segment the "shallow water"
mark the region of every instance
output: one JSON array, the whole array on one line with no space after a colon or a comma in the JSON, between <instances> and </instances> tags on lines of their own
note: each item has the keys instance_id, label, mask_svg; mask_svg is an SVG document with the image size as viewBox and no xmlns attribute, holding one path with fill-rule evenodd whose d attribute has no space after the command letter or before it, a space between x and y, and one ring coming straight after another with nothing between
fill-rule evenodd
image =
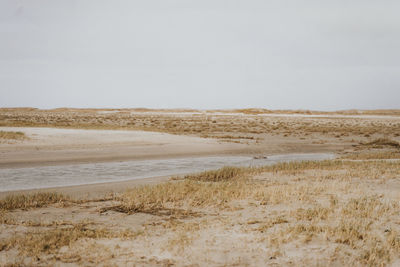
<instances>
[{"instance_id":1,"label":"shallow water","mask_svg":"<svg viewBox=\"0 0 400 267\"><path fill-rule=\"evenodd\" d=\"M135 161L83 164L22 168L0 169L0 191L5 191L42 188L111 182L153 177L175 175L198 172L206 170L216 169L225 166L251 166L270 165L279 162L310 160L321 160L334 158L334 154L318 153L311 154L292 154L268 156L266 159L253 159L252 157L236 156L201 157Z\"/></svg>"}]
</instances>

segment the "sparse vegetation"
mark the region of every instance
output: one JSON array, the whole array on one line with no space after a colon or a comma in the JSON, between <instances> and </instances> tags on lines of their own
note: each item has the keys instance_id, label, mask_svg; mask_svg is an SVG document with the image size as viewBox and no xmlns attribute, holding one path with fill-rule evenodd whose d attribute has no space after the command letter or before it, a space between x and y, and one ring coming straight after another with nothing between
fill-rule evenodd
<instances>
[{"instance_id":1,"label":"sparse vegetation","mask_svg":"<svg viewBox=\"0 0 400 267\"><path fill-rule=\"evenodd\" d=\"M305 244L318 240L342 245L341 250L352 250L360 253L350 257L348 264L353 265L361 264L371 266L379 266L384 265L394 259L400 252L400 234L395 230L390 230L386 229L386 235L376 231L379 218L383 218L388 219L396 213L399 209L398 203L394 202L386 203L379 199L373 196L369 196L349 200L341 205L326 207L318 207L306 210L300 209L295 213L296 219L291 222L287 221L285 225L278 231L271 232L262 228L263 232L268 233L268 242L273 245L280 246L296 240L300 240Z\"/></svg>"},{"instance_id":2,"label":"sparse vegetation","mask_svg":"<svg viewBox=\"0 0 400 267\"><path fill-rule=\"evenodd\" d=\"M240 178L244 178L244 175L249 173L251 170L251 168L247 168L231 167L227 166L217 170L206 171L201 173L189 175L187 175L183 178L190 180L208 182L212 182L231 181L236 180Z\"/></svg>"},{"instance_id":3,"label":"sparse vegetation","mask_svg":"<svg viewBox=\"0 0 400 267\"><path fill-rule=\"evenodd\" d=\"M242 182L221 182L215 183L186 180L185 181L171 182L161 184L153 186L145 186L133 189L118 198L121 202L120 210L128 213L141 212L156 214L161 210L176 209L185 209L189 212L194 208L198 207L215 206L223 207L228 201L245 197L248 189Z\"/></svg>"},{"instance_id":4,"label":"sparse vegetation","mask_svg":"<svg viewBox=\"0 0 400 267\"><path fill-rule=\"evenodd\" d=\"M353 153L344 155L340 158L344 159L361 160L371 160L396 159L400 159L400 152L387 151L383 152L377 151L379 152L371 152L365 153L367 152L359 153Z\"/></svg>"},{"instance_id":5,"label":"sparse vegetation","mask_svg":"<svg viewBox=\"0 0 400 267\"><path fill-rule=\"evenodd\" d=\"M28 139L26 135L22 132L6 131L0 131L0 142L3 141L19 141L23 140Z\"/></svg>"},{"instance_id":6,"label":"sparse vegetation","mask_svg":"<svg viewBox=\"0 0 400 267\"><path fill-rule=\"evenodd\" d=\"M74 245L73 243L81 239L119 238L133 238L139 235L141 232L133 232L128 230L113 232L103 228L90 228L90 224L86 223L80 223L67 227L52 229L45 231L35 231L26 233L23 235L17 235L0 243L0 250L8 250L12 248L18 248L21 255L40 257L43 254L53 254L58 252L61 247Z\"/></svg>"},{"instance_id":7,"label":"sparse vegetation","mask_svg":"<svg viewBox=\"0 0 400 267\"><path fill-rule=\"evenodd\" d=\"M329 113L305 111L289 111L247 110L205 111L187 110L169 111L128 109L116 110L70 109L40 110L36 109L0 109L0 126L36 126L91 129L126 129L165 132L175 134L193 135L203 137L209 137L232 142L256 142L261 140L261 135L283 135L287 137L306 138L311 138L315 135L338 139L353 136L361 138L380 138L385 135L389 138L396 138L400 136L400 124L398 119L393 120L367 119L355 117L332 117L332 115L369 115L373 113L367 111L353 112L343 112ZM331 115L326 117L307 117L299 118L287 116L261 116L264 114L282 114ZM399 111L377 111L379 115L399 114ZM239 112L243 116L237 116Z\"/></svg>"},{"instance_id":8,"label":"sparse vegetation","mask_svg":"<svg viewBox=\"0 0 400 267\"><path fill-rule=\"evenodd\" d=\"M374 148L391 147L396 148L400 148L400 146L399 142L386 138L380 138L366 143L362 143L362 145L369 146Z\"/></svg>"},{"instance_id":9,"label":"sparse vegetation","mask_svg":"<svg viewBox=\"0 0 400 267\"><path fill-rule=\"evenodd\" d=\"M37 208L45 206L51 204L67 201L68 197L62 195L62 194L51 192L52 193L42 192L44 193L24 194L10 195L4 198L5 199L0 199L0 210L7 210L22 209Z\"/></svg>"},{"instance_id":10,"label":"sparse vegetation","mask_svg":"<svg viewBox=\"0 0 400 267\"><path fill-rule=\"evenodd\" d=\"M97 217L98 223L89 224L39 224L20 222L15 217L12 221L3 221L3 226L23 225L28 228L26 234L0 239L3 254L14 248L27 257L40 258L39 262L48 262L43 255L70 255L68 259L85 265L90 258L77 257L79 248L83 251L92 246L105 246L104 251L113 251L101 260L112 265L116 259L110 254L119 255L118 260L140 262L156 249L166 250L171 256L170 262L196 262L205 260L199 255L219 255L235 243L236 252L242 255L257 255L263 262L268 261L281 265L292 263L312 266L316 263L379 266L384 266L396 261L400 252L400 228L396 222L399 218L400 208L399 200L394 191L387 191L386 183L399 184L400 166L396 161L376 160L372 161L329 160L283 163L257 168L238 168L226 167L219 170L189 175L181 179L159 184L134 188L105 202L105 207L99 210L102 216L118 216L134 216L139 219L142 213L150 214L141 233L121 231L119 225ZM123 246L131 248L134 243L124 243L124 236L130 240L135 237L135 254L125 254ZM194 250L198 251L188 260L180 256ZM78 214L88 202L80 204L75 202L70 205L83 205L76 208ZM309 253L317 245L321 250L319 254ZM267 248L263 255L259 253L259 247ZM11 206L33 206L24 204ZM160 258L151 263L161 262ZM211 240L205 236L214 236ZM129 227L140 227L136 224ZM288 253L294 250L295 254ZM150 259L145 258L148 264Z\"/></svg>"}]
</instances>

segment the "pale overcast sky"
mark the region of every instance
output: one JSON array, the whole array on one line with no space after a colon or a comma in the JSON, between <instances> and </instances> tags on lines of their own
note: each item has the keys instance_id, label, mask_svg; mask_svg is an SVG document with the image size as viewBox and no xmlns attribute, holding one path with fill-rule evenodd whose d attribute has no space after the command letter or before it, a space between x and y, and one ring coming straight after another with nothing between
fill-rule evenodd
<instances>
[{"instance_id":1,"label":"pale overcast sky","mask_svg":"<svg viewBox=\"0 0 400 267\"><path fill-rule=\"evenodd\" d=\"M72 107L233 108L256 107L274 109L303 109L326 110L358 108L363 109L388 108L400 108L400 0L339 0L331 1L273 0L125 0L0 0L0 107L29 106L43 108Z\"/></svg>"}]
</instances>

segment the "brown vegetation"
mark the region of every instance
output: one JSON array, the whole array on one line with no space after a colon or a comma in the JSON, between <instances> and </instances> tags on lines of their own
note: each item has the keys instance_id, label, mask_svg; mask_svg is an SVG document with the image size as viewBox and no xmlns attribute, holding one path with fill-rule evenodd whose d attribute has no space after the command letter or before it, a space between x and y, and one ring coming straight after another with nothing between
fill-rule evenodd
<instances>
[{"instance_id":1,"label":"brown vegetation","mask_svg":"<svg viewBox=\"0 0 400 267\"><path fill-rule=\"evenodd\" d=\"M60 253L61 248L70 247L82 240L111 239L115 238L120 239L131 239L136 237L142 233L138 232L134 232L129 230L117 231L113 232L104 228L97 228L91 225L93 223L77 223L69 226L59 226L55 229L37 230L32 231L22 234L18 234L6 240L0 240L0 251L4 250L17 249L21 258L26 257L32 257L40 261L42 258L47 261L51 262L54 258L63 262L75 262L81 260L81 253ZM101 261L95 261L99 265Z\"/></svg>"},{"instance_id":2,"label":"brown vegetation","mask_svg":"<svg viewBox=\"0 0 400 267\"><path fill-rule=\"evenodd\" d=\"M27 139L27 136L22 132L3 131L0 131L0 142L5 141L18 141Z\"/></svg>"},{"instance_id":3,"label":"brown vegetation","mask_svg":"<svg viewBox=\"0 0 400 267\"><path fill-rule=\"evenodd\" d=\"M400 159L400 152L394 151L389 151L381 152L377 151L379 152L371 152L355 153L347 154L342 156L341 158L343 159L362 160L369 160L388 159Z\"/></svg>"},{"instance_id":4,"label":"brown vegetation","mask_svg":"<svg viewBox=\"0 0 400 267\"><path fill-rule=\"evenodd\" d=\"M23 194L11 195L4 198L0 200L0 210L7 210L22 209L37 208L45 206L51 204L60 203L65 201L69 199L61 194L52 192L53 193L45 193Z\"/></svg>"},{"instance_id":5,"label":"brown vegetation","mask_svg":"<svg viewBox=\"0 0 400 267\"><path fill-rule=\"evenodd\" d=\"M384 266L400 259L400 228L398 224L400 211L398 194L390 189L399 186L400 166L397 161L378 160L368 161L328 160L284 163L256 168L227 168L190 175L165 183L134 188L117 196L111 201L101 202L104 207L92 219L94 223L86 224L79 222L68 224L28 224L21 222L14 215L14 220L3 221L3 228L25 225L28 229L25 234L1 239L2 253L9 253L16 248L20 258L35 259L33 263L77 262L83 265L99 263L86 255L100 248L105 251L102 263L141 263L146 266L167 263L181 265L196 263L211 265L257 265L263 262L281 265L355 265ZM252 261L244 261L221 257L226 249L232 249L244 258L251 257ZM140 218L144 213L151 214L144 225L131 225L124 223L129 217ZM103 220L102 216L123 216L117 224ZM90 202L79 204L75 201L77 216ZM157 257L154 252L160 250L167 251L168 259ZM17 207L33 206L28 202ZM130 227L121 231L121 224ZM10 212L3 216L12 216L15 212ZM311 253L316 247L320 253ZM209 255L211 261L207 261L204 255ZM191 255L188 259L181 255ZM126 251L135 251L132 255Z\"/></svg>"},{"instance_id":6,"label":"brown vegetation","mask_svg":"<svg viewBox=\"0 0 400 267\"><path fill-rule=\"evenodd\" d=\"M140 112L134 109L114 110L59 109L53 110L23 109L0 109L0 126L19 126L56 127L94 129L128 129L165 132L169 133L201 136L236 141L244 140L249 141L257 141L262 134L275 135L281 135L306 138L311 137L316 134L335 138L356 137L366 138L364 137L380 138L384 136L391 138L400 136L400 121L396 119L391 119L352 117L305 117L301 118L286 116L263 116L264 113L256 112L252 110L239 110L242 116L222 111L175 111L168 112L152 111ZM271 113L285 114L289 113L275 111ZM292 111L291 114L302 114L302 112ZM366 111L361 114L371 114Z\"/></svg>"},{"instance_id":7,"label":"brown vegetation","mask_svg":"<svg viewBox=\"0 0 400 267\"><path fill-rule=\"evenodd\" d=\"M244 174L250 172L250 168L246 168L232 167L227 166L217 170L206 171L199 173L195 174L187 175L183 178L190 180L206 182L212 182L231 181L235 180L239 178L243 178Z\"/></svg>"},{"instance_id":8,"label":"brown vegetation","mask_svg":"<svg viewBox=\"0 0 400 267\"><path fill-rule=\"evenodd\" d=\"M400 146L399 142L386 138L381 138L365 143L361 144L367 146L369 146L375 148L391 147L394 148L400 148Z\"/></svg>"}]
</instances>

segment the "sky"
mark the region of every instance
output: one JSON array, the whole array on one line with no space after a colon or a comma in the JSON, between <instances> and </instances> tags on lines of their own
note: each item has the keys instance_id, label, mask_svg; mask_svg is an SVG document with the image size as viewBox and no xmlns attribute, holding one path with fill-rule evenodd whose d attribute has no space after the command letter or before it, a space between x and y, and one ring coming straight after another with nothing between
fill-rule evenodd
<instances>
[{"instance_id":1,"label":"sky","mask_svg":"<svg viewBox=\"0 0 400 267\"><path fill-rule=\"evenodd\" d=\"M70 107L113 108L141 107L154 108L195 108L204 109L237 108L298 109L326 110L400 108L400 0L338 0L332 1L306 0L125 0L0 0L0 107L19 107L26 106L42 108Z\"/></svg>"}]
</instances>

